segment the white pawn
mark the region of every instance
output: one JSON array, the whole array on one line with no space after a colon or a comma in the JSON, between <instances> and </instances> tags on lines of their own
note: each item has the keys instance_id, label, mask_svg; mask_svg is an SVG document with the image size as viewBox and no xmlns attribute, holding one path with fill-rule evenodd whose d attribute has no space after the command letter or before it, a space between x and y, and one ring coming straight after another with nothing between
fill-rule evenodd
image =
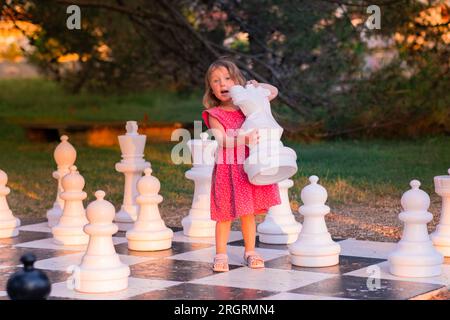
<instances>
[{"instance_id":1,"label":"white pawn","mask_svg":"<svg viewBox=\"0 0 450 320\"><path fill-rule=\"evenodd\" d=\"M446 257L450 257L450 169L448 169L448 175L443 175L434 177L435 192L442 197L442 206L441 210L440 221L434 233L431 234L431 238L434 245L437 250Z\"/></svg>"},{"instance_id":2,"label":"white pawn","mask_svg":"<svg viewBox=\"0 0 450 320\"><path fill-rule=\"evenodd\" d=\"M89 243L78 270L78 281L74 290L85 293L104 293L125 290L128 286L128 278L130 274L130 268L121 262L113 244L112 235L118 231L117 225L112 222L115 215L115 207L109 202L104 200L105 192L100 190L95 192L96 200L90 203L87 208L87 217L90 223L84 227L84 230L90 237Z\"/></svg>"},{"instance_id":3,"label":"white pawn","mask_svg":"<svg viewBox=\"0 0 450 320\"><path fill-rule=\"evenodd\" d=\"M83 230L83 228L88 222L83 204L83 200L86 199L87 195L83 190L85 184L85 180L79 173L76 166L70 166L70 173L64 176L61 183L64 191L60 196L65 202L65 203L62 215L57 225L51 229L54 238L54 242L61 245L86 245L89 241L89 237Z\"/></svg>"},{"instance_id":4,"label":"white pawn","mask_svg":"<svg viewBox=\"0 0 450 320\"><path fill-rule=\"evenodd\" d=\"M8 180L8 176L4 171L0 170L0 238L8 238L17 236L19 232L18 228L21 224L19 219L13 216L13 214L8 205L6 197L10 192L10 188L6 187Z\"/></svg>"},{"instance_id":5,"label":"white pawn","mask_svg":"<svg viewBox=\"0 0 450 320\"><path fill-rule=\"evenodd\" d=\"M335 265L339 263L339 254L341 250L340 245L332 240L331 236L327 229L324 216L330 212L330 208L325 203L328 197L326 189L317 183L319 179L316 175L309 178L310 184L301 190L301 198L304 204L299 208L299 212L304 216L304 220L302 228L298 237L297 241L289 246L290 258L292 264L297 266L308 267L323 267Z\"/></svg>"},{"instance_id":6,"label":"white pawn","mask_svg":"<svg viewBox=\"0 0 450 320\"><path fill-rule=\"evenodd\" d=\"M50 228L55 226L58 222L62 214L64 206L64 201L60 197L61 192L63 192L61 181L64 176L70 172L69 168L75 163L77 154L75 149L68 141L68 137L64 135L60 137L61 142L55 149L53 155L55 161L57 165L57 170L53 172L52 176L57 180L57 190L56 199L51 209L47 211L48 225Z\"/></svg>"},{"instance_id":7,"label":"white pawn","mask_svg":"<svg viewBox=\"0 0 450 320\"><path fill-rule=\"evenodd\" d=\"M393 275L401 277L431 277L440 275L443 261L443 256L434 248L427 229L427 223L431 221L433 217L431 213L427 211L430 204L430 199L427 193L419 189L420 183L417 179L410 182L411 189L402 195L401 202L404 211L399 214L399 219L405 223L402 237L393 253L389 255L388 259L390 267L390 271Z\"/></svg>"},{"instance_id":8,"label":"white pawn","mask_svg":"<svg viewBox=\"0 0 450 320\"><path fill-rule=\"evenodd\" d=\"M157 193L160 191L160 183L158 179L151 175L152 169L147 167L144 171L145 175L138 181L137 186L139 194L135 201L140 205L137 219L132 229L126 232L126 237L128 241L128 247L130 250L143 251L152 251L169 249L172 245L173 231L166 226L160 215L158 204L163 201L163 197Z\"/></svg>"},{"instance_id":9,"label":"white pawn","mask_svg":"<svg viewBox=\"0 0 450 320\"><path fill-rule=\"evenodd\" d=\"M281 204L270 208L263 222L259 224L257 228L260 242L270 244L290 244L296 241L300 232L302 227L300 223L296 221L291 209L288 194L288 189L292 187L294 183L290 178L278 183L281 200Z\"/></svg>"}]
</instances>

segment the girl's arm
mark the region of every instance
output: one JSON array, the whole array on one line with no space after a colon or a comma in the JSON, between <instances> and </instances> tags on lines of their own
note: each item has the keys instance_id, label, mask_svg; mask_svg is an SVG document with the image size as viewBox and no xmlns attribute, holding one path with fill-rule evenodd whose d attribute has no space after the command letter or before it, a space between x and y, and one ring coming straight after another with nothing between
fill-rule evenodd
<instances>
[{"instance_id":1,"label":"girl's arm","mask_svg":"<svg viewBox=\"0 0 450 320\"><path fill-rule=\"evenodd\" d=\"M244 139L238 137L234 135L228 135L224 128L218 120L214 116L209 115L209 122L211 129L213 135L214 135L215 139L220 147L227 148L232 148L236 146L246 144L246 145L251 144L257 143L258 139L258 134L256 129L249 133L244 136Z\"/></svg>"},{"instance_id":2,"label":"girl's arm","mask_svg":"<svg viewBox=\"0 0 450 320\"><path fill-rule=\"evenodd\" d=\"M257 86L261 86L264 88L269 90L270 91L269 100L270 101L274 99L278 94L278 90L275 86L265 83L259 83L255 80L251 80L246 83L248 84L253 84L256 88Z\"/></svg>"}]
</instances>

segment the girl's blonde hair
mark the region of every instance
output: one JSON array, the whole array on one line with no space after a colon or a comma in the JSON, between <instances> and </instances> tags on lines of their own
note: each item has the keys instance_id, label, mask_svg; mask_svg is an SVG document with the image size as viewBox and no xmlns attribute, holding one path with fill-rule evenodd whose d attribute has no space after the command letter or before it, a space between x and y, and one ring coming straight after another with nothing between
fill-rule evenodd
<instances>
[{"instance_id":1,"label":"girl's blonde hair","mask_svg":"<svg viewBox=\"0 0 450 320\"><path fill-rule=\"evenodd\" d=\"M213 62L209 67L206 73L205 78L205 93L203 97L203 104L207 109L218 106L221 102L214 94L212 90L210 85L210 81L211 75L214 70L219 67L223 67L227 69L232 80L236 83L243 86L245 85L246 81L242 73L234 62L227 58L220 58Z\"/></svg>"}]
</instances>

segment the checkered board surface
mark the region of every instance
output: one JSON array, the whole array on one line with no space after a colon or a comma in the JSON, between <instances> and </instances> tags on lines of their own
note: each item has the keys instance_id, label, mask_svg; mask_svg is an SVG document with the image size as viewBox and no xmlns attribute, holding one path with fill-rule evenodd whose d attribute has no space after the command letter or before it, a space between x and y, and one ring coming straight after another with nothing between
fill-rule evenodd
<instances>
[{"instance_id":1,"label":"checkered board surface","mask_svg":"<svg viewBox=\"0 0 450 320\"><path fill-rule=\"evenodd\" d=\"M105 294L81 294L69 288L67 279L73 276L66 271L69 266L79 264L84 253L85 247L64 247L53 244L51 231L45 221L32 224L21 226L19 236L8 239L0 239L0 299L8 299L5 291L8 278L20 268L19 258L26 252L33 252L37 258L36 267L43 270L53 283L50 299L134 299L173 300L180 299L249 300L268 299L272 300L349 299L379 299L398 300L428 297L445 289L450 283L450 261L446 260L442 276L431 278L401 278L393 276L388 272L387 256L395 248L395 243L363 241L352 239L335 239L341 246L340 263L336 266L320 268L308 268L292 266L289 262L289 254L286 245L270 245L257 242L258 251L266 261L266 268L257 270L246 267L242 258L244 250L241 232L231 231L228 248L230 271L225 273L216 273L212 271L212 262L215 251L214 238L189 238L184 236L181 228L173 228L174 236L172 248L167 250L154 252L138 252L128 250L124 232L117 233L113 238L116 250L122 262L130 266L129 289L118 292ZM380 277L379 285L373 291L367 287L368 279L373 269L377 265Z\"/></svg>"}]
</instances>

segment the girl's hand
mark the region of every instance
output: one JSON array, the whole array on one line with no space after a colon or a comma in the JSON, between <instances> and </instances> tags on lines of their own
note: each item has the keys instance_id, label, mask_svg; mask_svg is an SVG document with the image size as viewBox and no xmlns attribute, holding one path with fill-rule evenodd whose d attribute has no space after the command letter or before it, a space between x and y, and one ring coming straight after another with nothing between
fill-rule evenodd
<instances>
[{"instance_id":1,"label":"girl's hand","mask_svg":"<svg viewBox=\"0 0 450 320\"><path fill-rule=\"evenodd\" d=\"M255 87L259 86L259 83L255 80L250 80L248 81L247 81L246 85L251 84L255 86Z\"/></svg>"},{"instance_id":2,"label":"girl's hand","mask_svg":"<svg viewBox=\"0 0 450 320\"><path fill-rule=\"evenodd\" d=\"M246 134L245 137L245 144L248 145L253 145L258 143L259 141L259 134L258 129L253 129L253 130Z\"/></svg>"}]
</instances>

